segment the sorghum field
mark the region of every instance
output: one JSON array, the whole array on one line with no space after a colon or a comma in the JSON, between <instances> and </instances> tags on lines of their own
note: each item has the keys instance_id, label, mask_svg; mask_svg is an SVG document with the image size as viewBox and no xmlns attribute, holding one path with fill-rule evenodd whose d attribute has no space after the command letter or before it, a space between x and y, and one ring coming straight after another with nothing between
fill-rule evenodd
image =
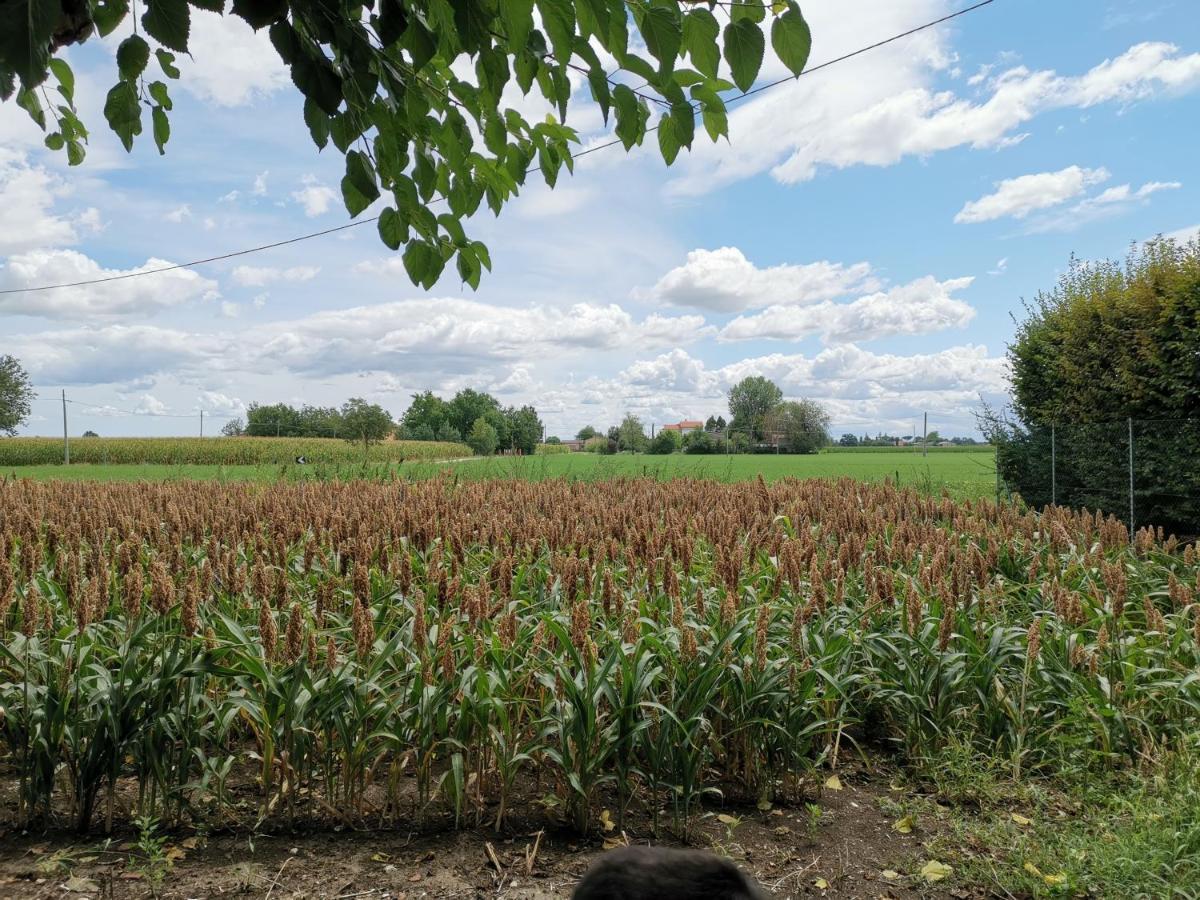
<instances>
[{"instance_id":1,"label":"sorghum field","mask_svg":"<svg viewBox=\"0 0 1200 900\"><path fill-rule=\"evenodd\" d=\"M900 770L952 754L985 761L1011 783L1080 776L1100 778L1167 759L1195 736L1200 718L1200 563L1196 547L1085 514L1056 509L1041 515L985 500L959 502L857 481L461 481L440 478L414 482L273 484L8 482L0 486L0 795L5 819L15 828L68 827L86 835L133 828L161 854L163 834L182 828L255 834L279 828L512 828L555 822L578 833L693 836L715 808L798 809L871 757ZM1017 873L1037 888L1104 893L1090 859L1063 859L1064 872ZM926 888L945 875L916 859L900 882ZM1168 880L1195 876L1194 859L1169 875Z\"/></svg>"}]
</instances>

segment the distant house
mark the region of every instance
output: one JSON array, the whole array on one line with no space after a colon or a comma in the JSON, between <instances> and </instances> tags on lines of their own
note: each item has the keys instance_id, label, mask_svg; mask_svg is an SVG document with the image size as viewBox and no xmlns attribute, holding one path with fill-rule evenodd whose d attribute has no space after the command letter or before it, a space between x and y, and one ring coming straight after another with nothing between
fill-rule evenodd
<instances>
[{"instance_id":1,"label":"distant house","mask_svg":"<svg viewBox=\"0 0 1200 900\"><path fill-rule=\"evenodd\" d=\"M585 441L581 440L571 439L569 440L562 440L561 445L568 448L572 452L580 452L584 450Z\"/></svg>"},{"instance_id":2,"label":"distant house","mask_svg":"<svg viewBox=\"0 0 1200 900\"><path fill-rule=\"evenodd\" d=\"M697 420L685 420L676 423L663 425L660 430L663 431L674 431L681 434L703 430L704 426L704 422Z\"/></svg>"}]
</instances>

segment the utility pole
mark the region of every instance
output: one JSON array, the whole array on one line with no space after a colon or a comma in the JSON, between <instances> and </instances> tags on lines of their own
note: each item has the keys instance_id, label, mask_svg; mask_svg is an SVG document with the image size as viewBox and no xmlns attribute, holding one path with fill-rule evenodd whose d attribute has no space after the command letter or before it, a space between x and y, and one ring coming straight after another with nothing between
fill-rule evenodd
<instances>
[{"instance_id":1,"label":"utility pole","mask_svg":"<svg viewBox=\"0 0 1200 900\"><path fill-rule=\"evenodd\" d=\"M70 461L69 444L67 417L67 410L65 392L63 388L62 395L63 421L64 457L64 465L69 465Z\"/></svg>"},{"instance_id":2,"label":"utility pole","mask_svg":"<svg viewBox=\"0 0 1200 900\"><path fill-rule=\"evenodd\" d=\"M923 457L927 457L928 443L927 439L928 431L928 415L926 411L924 414L923 427L923 438L922 442L923 448Z\"/></svg>"},{"instance_id":3,"label":"utility pole","mask_svg":"<svg viewBox=\"0 0 1200 900\"><path fill-rule=\"evenodd\" d=\"M200 432L199 436L203 439L204 433L204 412L202 409L200 412Z\"/></svg>"}]
</instances>

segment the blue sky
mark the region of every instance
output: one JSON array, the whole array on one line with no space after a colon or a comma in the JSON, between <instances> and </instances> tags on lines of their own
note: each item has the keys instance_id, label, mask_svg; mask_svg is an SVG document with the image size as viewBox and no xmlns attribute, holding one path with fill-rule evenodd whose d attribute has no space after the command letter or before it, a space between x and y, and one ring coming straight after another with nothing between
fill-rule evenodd
<instances>
[{"instance_id":1,"label":"blue sky","mask_svg":"<svg viewBox=\"0 0 1200 900\"><path fill-rule=\"evenodd\" d=\"M78 290L0 295L0 351L24 360L40 393L26 434L53 434L61 428L60 390L72 397L71 431L111 435L194 433L202 408L211 431L252 401L333 404L364 395L400 415L415 390L489 389L507 403L534 403L553 434L616 423L627 410L657 424L724 413L727 387L749 373L772 377L789 397L814 397L829 406L836 431L909 432L924 411L944 435L973 433L973 408L1005 396L1004 349L1023 299L1051 286L1070 258L1120 257L1131 243L1162 232L1186 237L1199 229L1200 21L1190 0L1063 0L1055 3L998 0L976 12L734 105L729 143L698 143L668 169L652 144L627 156L617 147L588 156L553 192L534 182L496 219L484 211L469 226L490 248L494 270L474 293L449 272L429 293L413 287L370 226L222 263ZM300 120L298 95L264 39L237 21L197 11L165 158L145 138L127 155L104 124L99 106L115 75L113 49L121 34L71 50L81 110L92 132L88 161L75 170L41 146L39 132L12 103L0 105L0 288L26 287L191 260L342 224L349 219L337 195L341 157L316 152ZM936 0L822 0L800 4L815 33L811 63L819 63L965 6ZM584 85L578 86L569 118L587 147L608 136ZM544 115L543 103L516 93L507 100L531 115ZM764 81L784 71L768 59Z\"/></svg>"}]
</instances>

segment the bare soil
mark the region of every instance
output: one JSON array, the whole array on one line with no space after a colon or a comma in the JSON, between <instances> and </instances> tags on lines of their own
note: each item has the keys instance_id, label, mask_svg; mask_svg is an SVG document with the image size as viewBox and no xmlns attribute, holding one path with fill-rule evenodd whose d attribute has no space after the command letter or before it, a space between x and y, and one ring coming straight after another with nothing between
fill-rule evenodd
<instances>
[{"instance_id":1,"label":"bare soil","mask_svg":"<svg viewBox=\"0 0 1200 900\"><path fill-rule=\"evenodd\" d=\"M339 825L301 831L278 828L271 833L198 833L186 830L168 835L165 850L172 863L160 885L155 886L128 826L109 839L83 838L68 831L22 832L11 825L10 791L5 791L0 813L0 899L52 898L115 900L153 897L174 900L226 897L409 900L420 898L526 898L532 900L567 897L594 857L622 843L654 843L645 811L632 811L623 829L581 838L532 802L532 791L516 809L525 810L498 833L487 827L455 831L450 820L427 820L421 830L357 830ZM813 803L771 807L707 805L688 843L732 857L776 898L821 897L857 898L976 897L976 892L929 883L918 874L929 857L923 846L930 836L919 827L904 835L894 828L896 814L887 811L892 793L886 773L840 772L841 790L822 787Z\"/></svg>"}]
</instances>

